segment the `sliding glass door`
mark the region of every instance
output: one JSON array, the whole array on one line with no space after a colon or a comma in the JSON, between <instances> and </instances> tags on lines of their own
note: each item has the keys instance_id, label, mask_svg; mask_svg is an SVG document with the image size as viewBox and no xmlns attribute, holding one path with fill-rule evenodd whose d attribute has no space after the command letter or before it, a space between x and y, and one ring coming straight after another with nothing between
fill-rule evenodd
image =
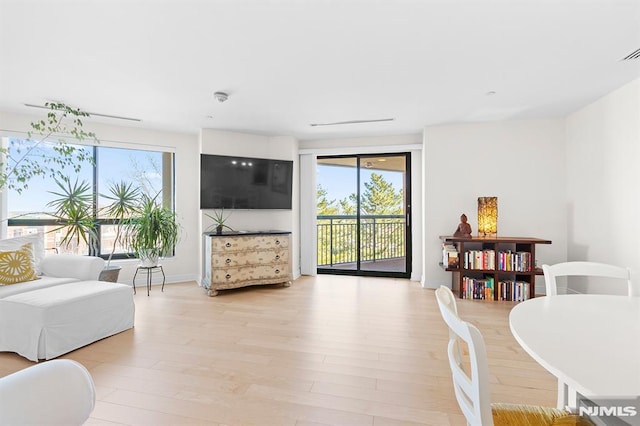
<instances>
[{"instance_id":1,"label":"sliding glass door","mask_svg":"<svg viewBox=\"0 0 640 426\"><path fill-rule=\"evenodd\" d=\"M405 277L409 277L411 270L410 217L410 153L317 157L317 231L318 251L317 255L318 273Z\"/></svg>"}]
</instances>

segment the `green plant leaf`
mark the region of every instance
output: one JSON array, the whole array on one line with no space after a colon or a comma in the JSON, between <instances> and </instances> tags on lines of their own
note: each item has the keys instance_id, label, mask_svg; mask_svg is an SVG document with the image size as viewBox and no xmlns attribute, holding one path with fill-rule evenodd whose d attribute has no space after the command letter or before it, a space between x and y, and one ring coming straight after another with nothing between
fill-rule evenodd
<instances>
[{"instance_id":1,"label":"green plant leaf","mask_svg":"<svg viewBox=\"0 0 640 426\"><path fill-rule=\"evenodd\" d=\"M89 117L88 113L59 102L47 102L44 107L49 108L45 118L30 123L31 129L28 133L28 140L21 141L17 144L12 141L11 148L6 154L10 154L9 159L4 168L0 169L0 189L9 188L19 193L26 189L29 181L36 176L56 178L63 181L68 179L65 169L69 167L77 171L84 162L93 162L93 158L85 148L68 144L65 139L69 137L79 141L91 138L97 145L99 141L93 132L88 132L83 129L83 123L78 117ZM57 142L53 149L62 158L49 158L40 153L38 148L44 144L50 144L51 137L57 137ZM40 137L37 141L32 137L37 133ZM71 118L72 128L66 124Z\"/></svg>"},{"instance_id":2,"label":"green plant leaf","mask_svg":"<svg viewBox=\"0 0 640 426\"><path fill-rule=\"evenodd\" d=\"M123 228L129 226L132 218L141 211L141 193L140 189L129 182L122 181L111 184L108 189L108 194L99 194L103 197L111 201L111 203L102 209L102 214L109 218L115 219L117 228L115 237L112 249L107 260L107 267L109 266L117 245L123 234Z\"/></svg>"},{"instance_id":3,"label":"green plant leaf","mask_svg":"<svg viewBox=\"0 0 640 426\"><path fill-rule=\"evenodd\" d=\"M126 240L134 253L139 256L142 251L152 255L165 256L171 254L178 241L179 231L179 226L177 222L175 213L171 210L158 204L155 198L143 194L141 208L137 215L130 220L129 224L131 225L127 230Z\"/></svg>"},{"instance_id":4,"label":"green plant leaf","mask_svg":"<svg viewBox=\"0 0 640 426\"><path fill-rule=\"evenodd\" d=\"M78 245L81 241L88 245L92 252L96 250L96 242L98 237L96 229L96 223L93 212L93 198L91 185L85 181L71 183L69 180L62 182L55 180L56 185L60 188L59 192L53 191L48 192L58 197L46 204L55 209L53 214L60 226L48 232L65 231L60 244L68 246L74 244Z\"/></svg>"}]
</instances>

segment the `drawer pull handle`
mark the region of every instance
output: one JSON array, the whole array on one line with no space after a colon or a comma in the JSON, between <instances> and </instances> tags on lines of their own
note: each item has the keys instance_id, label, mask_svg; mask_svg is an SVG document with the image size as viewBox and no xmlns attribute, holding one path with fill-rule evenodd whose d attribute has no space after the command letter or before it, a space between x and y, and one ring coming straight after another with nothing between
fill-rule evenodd
<instances>
[{"instance_id":1,"label":"drawer pull handle","mask_svg":"<svg viewBox=\"0 0 640 426\"><path fill-rule=\"evenodd\" d=\"M279 245L280 243L279 239L278 241L277 239L275 242L276 245Z\"/></svg>"},{"instance_id":2,"label":"drawer pull handle","mask_svg":"<svg viewBox=\"0 0 640 426\"><path fill-rule=\"evenodd\" d=\"M229 242L228 241L225 245L225 247L229 248L230 246L231 248L231 243Z\"/></svg>"},{"instance_id":3,"label":"drawer pull handle","mask_svg":"<svg viewBox=\"0 0 640 426\"><path fill-rule=\"evenodd\" d=\"M225 262L226 263L228 264L231 263L231 259L227 258Z\"/></svg>"},{"instance_id":4,"label":"drawer pull handle","mask_svg":"<svg viewBox=\"0 0 640 426\"><path fill-rule=\"evenodd\" d=\"M275 271L276 274L279 274L280 272L279 268L278 270L277 268Z\"/></svg>"},{"instance_id":5,"label":"drawer pull handle","mask_svg":"<svg viewBox=\"0 0 640 426\"><path fill-rule=\"evenodd\" d=\"M275 257L275 260L279 260L280 258L279 254L278 256L277 254Z\"/></svg>"},{"instance_id":6,"label":"drawer pull handle","mask_svg":"<svg viewBox=\"0 0 640 426\"><path fill-rule=\"evenodd\" d=\"M231 275L230 274L226 274L225 278L228 279L232 278L231 277Z\"/></svg>"}]
</instances>

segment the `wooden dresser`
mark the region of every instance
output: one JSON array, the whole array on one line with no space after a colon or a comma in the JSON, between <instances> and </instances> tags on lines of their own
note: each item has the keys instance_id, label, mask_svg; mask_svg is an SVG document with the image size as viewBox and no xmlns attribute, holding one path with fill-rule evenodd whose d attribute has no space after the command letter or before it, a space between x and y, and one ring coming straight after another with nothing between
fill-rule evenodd
<instances>
[{"instance_id":1,"label":"wooden dresser","mask_svg":"<svg viewBox=\"0 0 640 426\"><path fill-rule=\"evenodd\" d=\"M292 275L290 248L290 232L280 231L262 231L260 232L225 232L221 234L209 233L204 234L204 271L202 284L208 291L208 296L216 296L219 290L231 289L255 285L276 284L281 283L287 286L291 285Z\"/></svg>"}]
</instances>

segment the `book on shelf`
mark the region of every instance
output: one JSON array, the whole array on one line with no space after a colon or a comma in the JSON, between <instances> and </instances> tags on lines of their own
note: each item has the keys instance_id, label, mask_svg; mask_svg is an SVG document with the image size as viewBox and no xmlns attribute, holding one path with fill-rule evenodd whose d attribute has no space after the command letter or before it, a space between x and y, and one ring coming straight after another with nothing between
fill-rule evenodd
<instances>
[{"instance_id":1,"label":"book on shelf","mask_svg":"<svg viewBox=\"0 0 640 426\"><path fill-rule=\"evenodd\" d=\"M464 269L485 270L495 270L495 262L496 258L495 251L490 249L483 250L469 250L464 253Z\"/></svg>"},{"instance_id":2,"label":"book on shelf","mask_svg":"<svg viewBox=\"0 0 640 426\"><path fill-rule=\"evenodd\" d=\"M498 270L504 271L523 272L528 272L532 270L531 253L522 251L514 252L507 250L498 252Z\"/></svg>"},{"instance_id":3,"label":"book on shelf","mask_svg":"<svg viewBox=\"0 0 640 426\"><path fill-rule=\"evenodd\" d=\"M509 301L515 301L519 302L524 301L529 299L530 291L530 283L525 281L507 280L503 280L498 283L498 300Z\"/></svg>"},{"instance_id":4,"label":"book on shelf","mask_svg":"<svg viewBox=\"0 0 640 426\"><path fill-rule=\"evenodd\" d=\"M443 259L442 263L445 268L450 268L455 269L459 267L459 254L455 246L450 244L443 244Z\"/></svg>"},{"instance_id":5,"label":"book on shelf","mask_svg":"<svg viewBox=\"0 0 640 426\"><path fill-rule=\"evenodd\" d=\"M460 292L461 298L465 299L484 300L493 300L521 302L529 299L530 291L530 283L525 281L511 280L502 280L497 282L497 289L494 277L490 276L479 278L464 276L462 280Z\"/></svg>"},{"instance_id":6,"label":"book on shelf","mask_svg":"<svg viewBox=\"0 0 640 426\"><path fill-rule=\"evenodd\" d=\"M460 291L461 297L465 299L486 300L494 300L495 291L494 290L494 278L489 276L482 278L476 278L464 276L462 280L462 287Z\"/></svg>"}]
</instances>

